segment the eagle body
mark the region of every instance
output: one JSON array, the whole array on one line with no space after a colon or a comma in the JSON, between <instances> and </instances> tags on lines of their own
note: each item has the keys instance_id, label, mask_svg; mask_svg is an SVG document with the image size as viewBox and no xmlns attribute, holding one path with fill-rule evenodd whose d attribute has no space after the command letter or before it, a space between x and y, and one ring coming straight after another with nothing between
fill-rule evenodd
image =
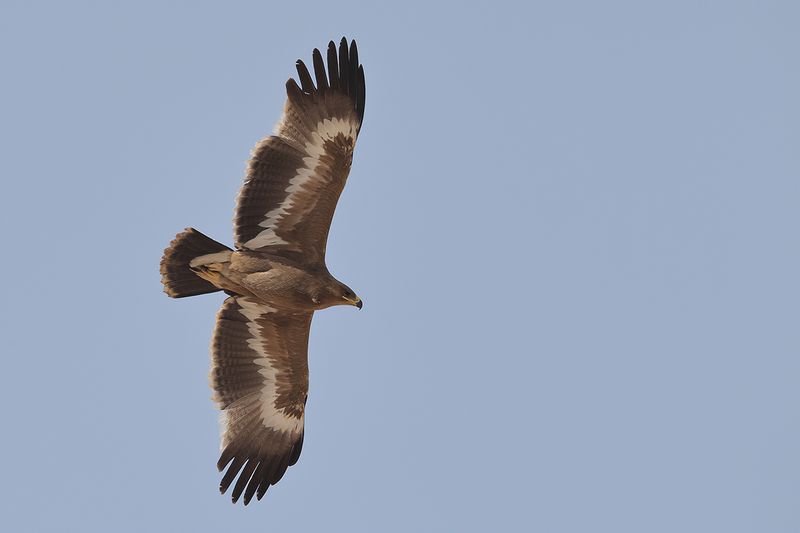
<instances>
[{"instance_id":1,"label":"eagle body","mask_svg":"<svg viewBox=\"0 0 800 533\"><path fill-rule=\"evenodd\" d=\"M237 201L234 219L234 244L233 249L190 227L177 235L166 249L159 266L165 293L174 299L220 291L229 295L219 310L211 344L211 384L214 400L222 412L221 452L217 467L225 471L219 488L224 494L231 485L234 504L241 496L246 506L254 495L259 501L270 486L277 483L289 467L298 461L303 444L306 402L308 393L308 341L313 312L337 305L363 306L353 290L331 276L325 263L327 238L335 208L348 176L364 114L365 86L363 67L359 64L356 44L343 38L338 48L330 41L327 50L327 63L318 49L313 50L313 77L302 61L296 63L300 85L292 78L286 83L287 99L273 134L256 143Z\"/></svg>"},{"instance_id":2,"label":"eagle body","mask_svg":"<svg viewBox=\"0 0 800 533\"><path fill-rule=\"evenodd\" d=\"M352 290L336 279L324 268L314 267L310 268L281 256L244 250L225 253L216 253L198 257L189 264L198 276L231 293L249 296L278 309L289 311L298 311L311 312L347 302L357 306L360 304Z\"/></svg>"}]
</instances>

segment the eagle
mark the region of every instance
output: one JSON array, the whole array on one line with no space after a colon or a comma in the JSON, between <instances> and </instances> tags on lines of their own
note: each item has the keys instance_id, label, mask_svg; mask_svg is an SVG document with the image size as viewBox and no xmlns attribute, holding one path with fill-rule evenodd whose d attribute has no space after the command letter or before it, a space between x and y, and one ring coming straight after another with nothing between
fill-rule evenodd
<instances>
[{"instance_id":1,"label":"eagle","mask_svg":"<svg viewBox=\"0 0 800 533\"><path fill-rule=\"evenodd\" d=\"M210 382L214 400L221 411L221 453L217 466L220 472L227 468L219 486L223 495L233 483L233 504L243 495L244 506L255 496L259 501L270 486L276 484L300 456L304 435L304 414L308 391L307 347L313 312L337 305L351 305L361 309L363 303L353 290L330 274L325 261L326 241L336 205L350 171L355 145L363 121L365 101L365 79L356 44L343 38L337 48L332 40L327 47L327 68L319 49L312 50L314 77L301 59L296 62L299 83L291 77L286 84L287 100L273 133L256 144L237 200L234 218L234 248L227 247L191 227L178 234L165 250L159 266L164 290L172 299L222 291L228 295L217 315L212 337Z\"/></svg>"}]
</instances>

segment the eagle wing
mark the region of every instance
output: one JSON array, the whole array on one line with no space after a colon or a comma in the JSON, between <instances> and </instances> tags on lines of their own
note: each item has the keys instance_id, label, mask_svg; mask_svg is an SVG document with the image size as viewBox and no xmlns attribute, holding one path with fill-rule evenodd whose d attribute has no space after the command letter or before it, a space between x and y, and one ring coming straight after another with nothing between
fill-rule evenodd
<instances>
[{"instance_id":1,"label":"eagle wing","mask_svg":"<svg viewBox=\"0 0 800 533\"><path fill-rule=\"evenodd\" d=\"M238 476L231 498L235 504L244 491L244 505L255 495L260 500L268 488L280 480L288 467L296 463L301 451L304 432L304 411L308 388L307 346L313 312L291 314L271 307L252 298L237 296L226 299L218 314L212 342L212 367L210 379L216 401L222 411L221 424L222 435L221 456L217 465L220 471L229 466L219 486L223 494Z\"/></svg>"},{"instance_id":2,"label":"eagle wing","mask_svg":"<svg viewBox=\"0 0 800 533\"><path fill-rule=\"evenodd\" d=\"M343 37L338 50L331 40L327 52L327 74L321 53L316 49L312 52L316 85L304 63L298 60L296 65L301 86L293 78L287 81L287 99L282 117L276 126L274 135L265 138L255 147L238 200L234 219L236 247L285 256L311 266L323 265L328 232L336 205L349 173L355 144L363 119L365 100L365 84L363 67L359 64L356 42L349 44Z\"/></svg>"}]
</instances>

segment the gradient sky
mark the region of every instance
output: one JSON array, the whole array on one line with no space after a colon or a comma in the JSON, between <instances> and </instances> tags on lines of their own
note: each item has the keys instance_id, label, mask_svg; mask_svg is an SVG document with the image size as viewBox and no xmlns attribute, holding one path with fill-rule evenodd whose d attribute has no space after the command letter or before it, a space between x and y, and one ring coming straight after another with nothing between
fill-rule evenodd
<instances>
[{"instance_id":1,"label":"gradient sky","mask_svg":"<svg viewBox=\"0 0 800 533\"><path fill-rule=\"evenodd\" d=\"M0 121L4 296L0 305L4 342L1 399L5 407L0 518L5 531L332 531L355 532L499 531L675 533L800 532L800 242L800 9L796 2L490 2L483 7L406 1L393 7L343 2L3 2L0 6ZM250 149L278 120L294 61L344 35L357 38L367 81L366 115L350 178L336 213L328 248L329 268L364 298L364 309L338 308L316 314L310 342L311 383L304 454L262 501L244 508L217 494L218 415L210 399L208 345L221 294L174 301L162 294L158 270L161 252L176 232L189 225L230 244L232 211Z\"/></svg>"}]
</instances>

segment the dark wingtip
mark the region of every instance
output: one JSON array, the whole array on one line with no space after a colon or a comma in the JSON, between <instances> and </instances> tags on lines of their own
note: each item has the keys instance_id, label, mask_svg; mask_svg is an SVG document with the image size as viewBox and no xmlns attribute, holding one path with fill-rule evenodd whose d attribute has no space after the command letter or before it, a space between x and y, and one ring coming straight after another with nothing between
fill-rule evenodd
<instances>
[{"instance_id":1,"label":"dark wingtip","mask_svg":"<svg viewBox=\"0 0 800 533\"><path fill-rule=\"evenodd\" d=\"M297 101L302 97L303 93L301 89L298 85L294 78L290 78L286 83L287 96L292 100Z\"/></svg>"},{"instance_id":2,"label":"dark wingtip","mask_svg":"<svg viewBox=\"0 0 800 533\"><path fill-rule=\"evenodd\" d=\"M231 464L226 473L223 477L220 483L220 493L223 494L225 493L245 463L245 459L241 457L236 457Z\"/></svg>"},{"instance_id":3,"label":"dark wingtip","mask_svg":"<svg viewBox=\"0 0 800 533\"><path fill-rule=\"evenodd\" d=\"M336 44L332 41L329 42L327 53L328 65L329 86L335 90L339 88L339 74Z\"/></svg>"},{"instance_id":4,"label":"dark wingtip","mask_svg":"<svg viewBox=\"0 0 800 533\"><path fill-rule=\"evenodd\" d=\"M328 89L328 82L323 58L319 49L315 48L312 53L315 77L317 82L317 90L324 91Z\"/></svg>"},{"instance_id":5,"label":"dark wingtip","mask_svg":"<svg viewBox=\"0 0 800 533\"><path fill-rule=\"evenodd\" d=\"M247 463L241 472L232 492L232 502L235 503L238 501L248 484L260 461L256 458L252 458L247 461Z\"/></svg>"},{"instance_id":6,"label":"dark wingtip","mask_svg":"<svg viewBox=\"0 0 800 533\"><path fill-rule=\"evenodd\" d=\"M349 84L351 88L351 95L357 98L358 88L357 83L358 71L359 67L357 46L355 40L352 40L350 46L349 54L350 70L350 77Z\"/></svg>"},{"instance_id":7,"label":"dark wingtip","mask_svg":"<svg viewBox=\"0 0 800 533\"><path fill-rule=\"evenodd\" d=\"M357 88L356 109L359 121L359 129L360 131L360 126L363 122L366 94L365 80L363 66L359 64L357 75Z\"/></svg>"},{"instance_id":8,"label":"dark wingtip","mask_svg":"<svg viewBox=\"0 0 800 533\"><path fill-rule=\"evenodd\" d=\"M263 480L259 485L256 495L257 500L260 501L266 493L270 485L269 481L267 480Z\"/></svg>"},{"instance_id":9,"label":"dark wingtip","mask_svg":"<svg viewBox=\"0 0 800 533\"><path fill-rule=\"evenodd\" d=\"M347 95L351 95L349 86L350 78L350 71L351 69L349 59L349 53L346 39L343 36L339 49L339 78L340 88L343 93Z\"/></svg>"},{"instance_id":10,"label":"dark wingtip","mask_svg":"<svg viewBox=\"0 0 800 533\"><path fill-rule=\"evenodd\" d=\"M231 447L226 447L222 452L218 461L217 464L218 471L222 471L230 462L234 457L235 454Z\"/></svg>"},{"instance_id":11,"label":"dark wingtip","mask_svg":"<svg viewBox=\"0 0 800 533\"><path fill-rule=\"evenodd\" d=\"M291 78L287 81L286 87L288 96L291 100L300 101L306 96L324 92L329 90L342 93L351 99L359 121L363 122L365 102L365 83L363 66L359 62L358 46L355 38L348 43L347 37L343 36L338 45L331 39L328 44L325 56L319 49L315 48L312 53L313 76L308 68L302 60L297 60L296 67L298 74L298 82Z\"/></svg>"},{"instance_id":12,"label":"dark wingtip","mask_svg":"<svg viewBox=\"0 0 800 533\"><path fill-rule=\"evenodd\" d=\"M292 466L297 463L301 454L304 440L304 431L300 436L298 440L293 444L290 454L288 466Z\"/></svg>"},{"instance_id":13,"label":"dark wingtip","mask_svg":"<svg viewBox=\"0 0 800 533\"><path fill-rule=\"evenodd\" d=\"M247 487L244 493L243 502L246 507L250 501L251 501L263 477L264 472L268 467L268 463L265 461L261 461L252 476L247 485Z\"/></svg>"},{"instance_id":14,"label":"dark wingtip","mask_svg":"<svg viewBox=\"0 0 800 533\"><path fill-rule=\"evenodd\" d=\"M309 94L313 94L316 90L308 69L302 60L297 59L296 64L296 70L297 70L303 92Z\"/></svg>"}]
</instances>

